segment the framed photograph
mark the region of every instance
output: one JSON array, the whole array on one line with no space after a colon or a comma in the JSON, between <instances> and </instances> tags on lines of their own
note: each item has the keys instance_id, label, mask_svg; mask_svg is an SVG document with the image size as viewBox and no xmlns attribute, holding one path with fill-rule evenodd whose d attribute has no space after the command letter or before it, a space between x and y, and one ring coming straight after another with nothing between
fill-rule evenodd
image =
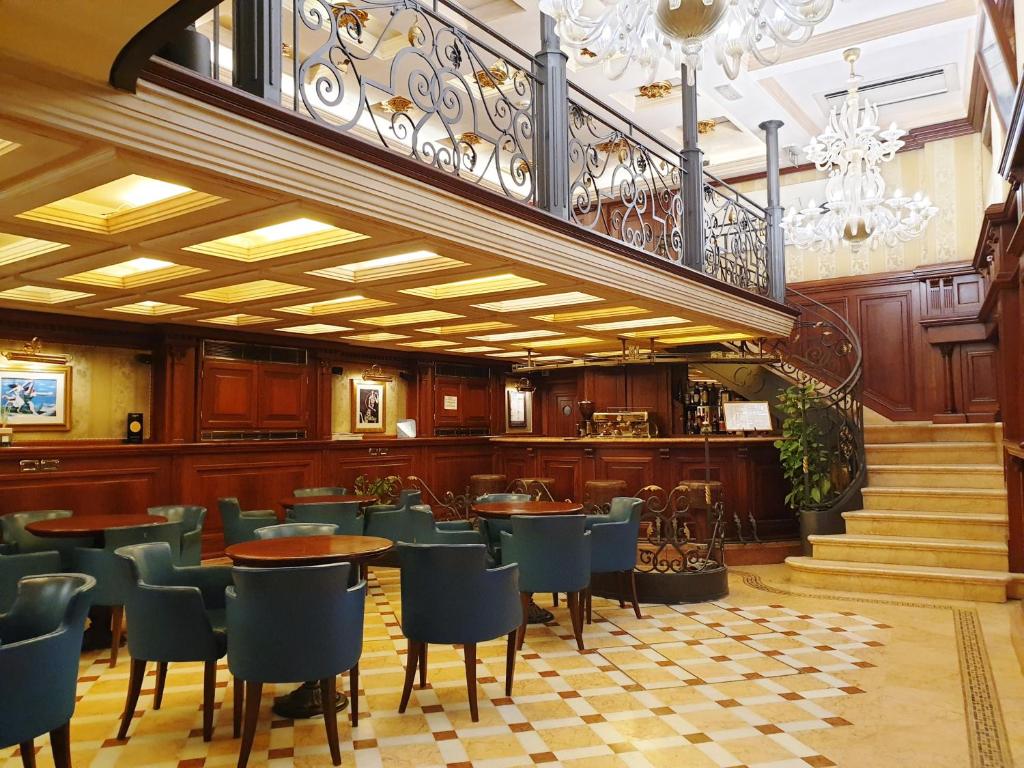
<instances>
[{"instance_id":1,"label":"framed photograph","mask_svg":"<svg viewBox=\"0 0 1024 768\"><path fill-rule=\"evenodd\" d=\"M527 402L526 393L511 390L507 392L508 404L508 426L514 428L523 428L527 426L526 408Z\"/></svg>"},{"instance_id":2,"label":"framed photograph","mask_svg":"<svg viewBox=\"0 0 1024 768\"><path fill-rule=\"evenodd\" d=\"M0 404L10 427L22 426L36 430L50 429L66 431L71 429L71 404L72 400L71 367L66 365L23 365L12 363L0 363Z\"/></svg>"},{"instance_id":3,"label":"framed photograph","mask_svg":"<svg viewBox=\"0 0 1024 768\"><path fill-rule=\"evenodd\" d=\"M352 432L383 432L385 428L386 403L385 398L385 384L376 382L360 381L353 379L351 384L352 390Z\"/></svg>"},{"instance_id":4,"label":"framed photograph","mask_svg":"<svg viewBox=\"0 0 1024 768\"><path fill-rule=\"evenodd\" d=\"M1017 82L1015 62L1008 62L1009 50L1005 32L998 24L994 24L987 11L983 9L979 15L979 26L977 48L977 57L983 77L990 93L996 115L1005 130L1011 121L1016 93Z\"/></svg>"}]
</instances>

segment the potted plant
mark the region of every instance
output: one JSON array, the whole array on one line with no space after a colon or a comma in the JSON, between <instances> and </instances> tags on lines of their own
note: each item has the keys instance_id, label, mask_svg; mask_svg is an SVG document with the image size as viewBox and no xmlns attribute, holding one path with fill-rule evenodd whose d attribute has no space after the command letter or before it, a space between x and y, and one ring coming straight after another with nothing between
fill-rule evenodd
<instances>
[{"instance_id":1,"label":"potted plant","mask_svg":"<svg viewBox=\"0 0 1024 768\"><path fill-rule=\"evenodd\" d=\"M778 396L779 407L783 414L782 437L774 443L780 454L780 460L784 475L791 485L785 500L798 516L804 553L810 555L812 549L807 537L813 534L843 533L845 528L841 513L826 507L832 487L830 455L823 442L821 428L809 418L816 392L811 384L791 386Z\"/></svg>"},{"instance_id":2,"label":"potted plant","mask_svg":"<svg viewBox=\"0 0 1024 768\"><path fill-rule=\"evenodd\" d=\"M359 495L377 497L377 503L368 509L372 510L376 508L383 508L393 504L400 497L402 482L400 477L394 475L372 478L366 475L360 475L355 480L354 487L355 493Z\"/></svg>"}]
</instances>

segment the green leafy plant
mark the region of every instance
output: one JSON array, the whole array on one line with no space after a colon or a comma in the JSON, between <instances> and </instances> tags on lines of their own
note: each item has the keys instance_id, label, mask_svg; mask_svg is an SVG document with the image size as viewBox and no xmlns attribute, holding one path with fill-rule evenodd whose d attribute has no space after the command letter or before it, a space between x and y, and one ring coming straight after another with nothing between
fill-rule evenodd
<instances>
[{"instance_id":1,"label":"green leafy plant","mask_svg":"<svg viewBox=\"0 0 1024 768\"><path fill-rule=\"evenodd\" d=\"M394 503L400 495L402 483L401 477L393 475L381 477L371 478L366 475L360 475L355 479L354 488L356 495L376 496L379 504L385 505Z\"/></svg>"},{"instance_id":2,"label":"green leafy plant","mask_svg":"<svg viewBox=\"0 0 1024 768\"><path fill-rule=\"evenodd\" d=\"M812 384L792 386L778 396L779 407L785 416L782 427L782 438L774 442L780 453L780 459L784 475L792 487L785 500L790 507L797 510L816 507L826 499L832 487L830 476L830 457L822 441L822 430L807 418L816 394Z\"/></svg>"}]
</instances>

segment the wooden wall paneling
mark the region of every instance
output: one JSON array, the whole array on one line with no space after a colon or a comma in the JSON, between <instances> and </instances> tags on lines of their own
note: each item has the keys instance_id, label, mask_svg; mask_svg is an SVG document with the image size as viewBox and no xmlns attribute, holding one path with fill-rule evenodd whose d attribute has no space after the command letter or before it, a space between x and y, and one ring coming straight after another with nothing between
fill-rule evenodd
<instances>
[{"instance_id":1,"label":"wooden wall paneling","mask_svg":"<svg viewBox=\"0 0 1024 768\"><path fill-rule=\"evenodd\" d=\"M474 474L492 474L495 470L493 452L489 446L432 446L421 449L422 455L417 465L420 476L427 481L433 491L441 498L446 491L450 491L457 495L465 493L468 488L470 476Z\"/></svg>"},{"instance_id":2,"label":"wooden wall paneling","mask_svg":"<svg viewBox=\"0 0 1024 768\"><path fill-rule=\"evenodd\" d=\"M372 478L394 475L404 479L419 470L415 446L398 444L394 447L356 446L330 450L325 465L324 482L329 485L339 485L351 490L360 474Z\"/></svg>"},{"instance_id":3,"label":"wooden wall paneling","mask_svg":"<svg viewBox=\"0 0 1024 768\"><path fill-rule=\"evenodd\" d=\"M330 439L333 432L333 389L334 375L331 370L335 363L329 359L320 357L312 361L311 368L311 391L309 395L312 405L310 437L314 439Z\"/></svg>"},{"instance_id":4,"label":"wooden wall paneling","mask_svg":"<svg viewBox=\"0 0 1024 768\"><path fill-rule=\"evenodd\" d=\"M583 398L592 401L598 411L607 410L611 408L625 406L629 403L626 391L625 368L608 367L610 368L590 368L582 370L583 388Z\"/></svg>"},{"instance_id":5,"label":"wooden wall paneling","mask_svg":"<svg viewBox=\"0 0 1024 768\"><path fill-rule=\"evenodd\" d=\"M535 465L536 476L554 478L554 487L549 490L555 499L570 499L577 500L583 498L583 486L585 478L584 455L577 449L545 448L538 449ZM586 459L588 465L591 459ZM515 478L509 476L510 481Z\"/></svg>"},{"instance_id":6,"label":"wooden wall paneling","mask_svg":"<svg viewBox=\"0 0 1024 768\"><path fill-rule=\"evenodd\" d=\"M542 433L546 436L577 436L577 425L580 419L577 406L579 399L579 390L576 378L551 380L544 382L542 397Z\"/></svg>"},{"instance_id":7,"label":"wooden wall paneling","mask_svg":"<svg viewBox=\"0 0 1024 768\"><path fill-rule=\"evenodd\" d=\"M156 442L191 442L196 439L197 373L197 346L194 340L166 340L153 352L153 398L151 406L153 421L151 428L152 440Z\"/></svg>"},{"instance_id":8,"label":"wooden wall paneling","mask_svg":"<svg viewBox=\"0 0 1024 768\"><path fill-rule=\"evenodd\" d=\"M201 384L201 407L199 417L200 429L215 429L256 428L258 418L258 375L256 363L205 359L202 363Z\"/></svg>"},{"instance_id":9,"label":"wooden wall paneling","mask_svg":"<svg viewBox=\"0 0 1024 768\"><path fill-rule=\"evenodd\" d=\"M669 420L672 413L671 371L669 366L632 366L624 369L627 395L626 406L633 408L645 408L652 412L660 435L669 434L671 427Z\"/></svg>"},{"instance_id":10,"label":"wooden wall paneling","mask_svg":"<svg viewBox=\"0 0 1024 768\"><path fill-rule=\"evenodd\" d=\"M501 447L496 457L495 471L500 474L504 474L509 482L521 477L532 477L539 476L535 466L536 456L536 450L526 447L515 447L506 445Z\"/></svg>"},{"instance_id":11,"label":"wooden wall paneling","mask_svg":"<svg viewBox=\"0 0 1024 768\"><path fill-rule=\"evenodd\" d=\"M914 382L918 363L913 342L914 322L912 291L902 290L860 298L858 310L859 324L864 353L865 394L886 406L890 412L910 417L917 411L915 399Z\"/></svg>"},{"instance_id":12,"label":"wooden wall paneling","mask_svg":"<svg viewBox=\"0 0 1024 768\"><path fill-rule=\"evenodd\" d=\"M435 427L454 427L461 426L463 422L464 399L462 389L462 382L459 378L435 375L433 383L433 418Z\"/></svg>"},{"instance_id":13,"label":"wooden wall paneling","mask_svg":"<svg viewBox=\"0 0 1024 768\"><path fill-rule=\"evenodd\" d=\"M977 416L987 416L994 420L999 411L997 359L997 348L987 341L959 345L957 349L959 377L959 395L958 400L965 414Z\"/></svg>"},{"instance_id":14,"label":"wooden wall paneling","mask_svg":"<svg viewBox=\"0 0 1024 768\"><path fill-rule=\"evenodd\" d=\"M758 536L764 539L787 539L799 537L799 525L794 513L784 504L784 492L787 488L776 450L759 446L749 449L746 458L747 490L747 509L757 522Z\"/></svg>"},{"instance_id":15,"label":"wooden wall paneling","mask_svg":"<svg viewBox=\"0 0 1024 768\"><path fill-rule=\"evenodd\" d=\"M670 469L665 479L670 482L662 486L667 490L680 483L691 481L702 482L709 474L711 480L723 483L728 520L727 530L734 535L735 531L731 523L734 509L742 515L748 508L748 502L743 489L738 488L734 463L735 457L712 448L710 460L706 462L702 452L677 448L670 453ZM693 515L698 535L702 537L708 535L707 520L703 515Z\"/></svg>"},{"instance_id":16,"label":"wooden wall paneling","mask_svg":"<svg viewBox=\"0 0 1024 768\"><path fill-rule=\"evenodd\" d=\"M434 417L434 395L433 391L434 373L433 366L426 363L419 363L416 372L417 376L416 382L415 411L414 417L417 422L417 434L424 436L433 435L435 426Z\"/></svg>"},{"instance_id":17,"label":"wooden wall paneling","mask_svg":"<svg viewBox=\"0 0 1024 768\"><path fill-rule=\"evenodd\" d=\"M284 364L262 363L257 366L257 382L258 408L257 425L261 428L306 429L310 427L312 412L309 394L309 367Z\"/></svg>"},{"instance_id":18,"label":"wooden wall paneling","mask_svg":"<svg viewBox=\"0 0 1024 768\"><path fill-rule=\"evenodd\" d=\"M597 448L594 452L594 479L605 480L621 480L626 482L628 494L635 494L648 485L655 484L660 474L660 460L658 452L650 447L631 449L619 446L606 448Z\"/></svg>"},{"instance_id":19,"label":"wooden wall paneling","mask_svg":"<svg viewBox=\"0 0 1024 768\"><path fill-rule=\"evenodd\" d=\"M490 379L466 379L461 381L460 396L460 408L462 416L462 425L474 427L490 427Z\"/></svg>"}]
</instances>

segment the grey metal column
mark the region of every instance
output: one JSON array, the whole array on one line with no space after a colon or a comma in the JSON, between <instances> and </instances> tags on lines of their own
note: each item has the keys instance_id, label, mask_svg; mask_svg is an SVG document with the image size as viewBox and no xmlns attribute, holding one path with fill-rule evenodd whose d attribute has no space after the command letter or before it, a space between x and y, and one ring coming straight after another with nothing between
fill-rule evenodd
<instances>
[{"instance_id":1,"label":"grey metal column","mask_svg":"<svg viewBox=\"0 0 1024 768\"><path fill-rule=\"evenodd\" d=\"M233 83L236 87L272 102L280 102L282 74L282 35L281 0L233 0Z\"/></svg>"},{"instance_id":2,"label":"grey metal column","mask_svg":"<svg viewBox=\"0 0 1024 768\"><path fill-rule=\"evenodd\" d=\"M536 189L536 205L561 219L569 219L568 116L568 93L566 69L567 57L561 50L553 19L542 12L540 16L541 49L534 57L533 74L536 80L537 91L534 104L534 156L533 167Z\"/></svg>"},{"instance_id":3,"label":"grey metal column","mask_svg":"<svg viewBox=\"0 0 1024 768\"><path fill-rule=\"evenodd\" d=\"M681 191L683 210L682 254L681 259L682 264L698 271L703 271L705 243L703 203L703 153L698 144L697 86L688 84L687 68L684 63L681 70L683 148L680 154L681 167L685 171L681 180Z\"/></svg>"},{"instance_id":4,"label":"grey metal column","mask_svg":"<svg viewBox=\"0 0 1024 768\"><path fill-rule=\"evenodd\" d=\"M767 205L766 209L768 228L767 247L768 251L769 297L778 302L784 302L786 293L785 260L785 240L782 223L784 213L781 203L780 178L779 129L785 124L777 119L762 122L759 127L765 131L767 162Z\"/></svg>"}]
</instances>

